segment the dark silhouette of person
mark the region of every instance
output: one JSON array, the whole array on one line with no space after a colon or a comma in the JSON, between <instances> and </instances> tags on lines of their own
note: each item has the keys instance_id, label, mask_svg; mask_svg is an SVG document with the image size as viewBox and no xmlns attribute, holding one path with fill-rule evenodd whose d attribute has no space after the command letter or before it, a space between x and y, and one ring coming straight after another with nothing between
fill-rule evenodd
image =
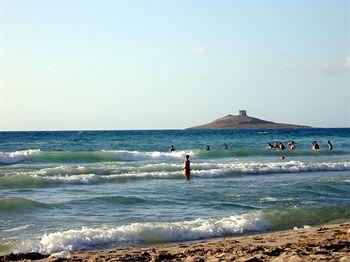
<instances>
[{"instance_id":1,"label":"dark silhouette of person","mask_svg":"<svg viewBox=\"0 0 350 262\"><path fill-rule=\"evenodd\" d=\"M185 180L190 180L190 164L189 155L185 155L185 159L183 168L184 170L184 174Z\"/></svg>"},{"instance_id":2,"label":"dark silhouette of person","mask_svg":"<svg viewBox=\"0 0 350 262\"><path fill-rule=\"evenodd\" d=\"M316 150L320 149L320 148L316 141L313 141L312 145L312 149Z\"/></svg>"},{"instance_id":3,"label":"dark silhouette of person","mask_svg":"<svg viewBox=\"0 0 350 262\"><path fill-rule=\"evenodd\" d=\"M279 144L279 150L283 151L287 149L286 148L283 144L282 142L280 143Z\"/></svg>"},{"instance_id":4,"label":"dark silhouette of person","mask_svg":"<svg viewBox=\"0 0 350 262\"><path fill-rule=\"evenodd\" d=\"M290 146L290 150L295 150L296 148L295 142L293 141L292 141L287 144Z\"/></svg>"},{"instance_id":5,"label":"dark silhouette of person","mask_svg":"<svg viewBox=\"0 0 350 262\"><path fill-rule=\"evenodd\" d=\"M329 140L327 141L328 147L329 150L333 150L333 146L331 142Z\"/></svg>"}]
</instances>

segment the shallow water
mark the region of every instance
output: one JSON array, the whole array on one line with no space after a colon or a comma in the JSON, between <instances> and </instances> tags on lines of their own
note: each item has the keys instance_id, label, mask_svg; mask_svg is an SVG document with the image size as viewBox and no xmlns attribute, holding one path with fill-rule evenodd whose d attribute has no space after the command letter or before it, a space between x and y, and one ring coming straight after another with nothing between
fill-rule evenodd
<instances>
[{"instance_id":1,"label":"shallow water","mask_svg":"<svg viewBox=\"0 0 350 262\"><path fill-rule=\"evenodd\" d=\"M296 130L184 131L95 131L49 132L0 132L0 252L21 251L33 251L48 252L152 244L237 235L246 233L288 229L301 226L350 220L350 129L302 129ZM292 152L281 152L265 149L267 142L282 141L286 144L290 140L297 142L297 150ZM192 180L185 182L182 175L183 154L190 154ZM319 151L309 150L312 140L317 140L321 147ZM326 140L332 140L334 151L327 151ZM171 153L167 151L172 143L177 151ZM209 144L212 149L209 153L202 149ZM229 150L222 150L223 143L229 144ZM283 161L279 160L282 155L287 158Z\"/></svg>"}]
</instances>

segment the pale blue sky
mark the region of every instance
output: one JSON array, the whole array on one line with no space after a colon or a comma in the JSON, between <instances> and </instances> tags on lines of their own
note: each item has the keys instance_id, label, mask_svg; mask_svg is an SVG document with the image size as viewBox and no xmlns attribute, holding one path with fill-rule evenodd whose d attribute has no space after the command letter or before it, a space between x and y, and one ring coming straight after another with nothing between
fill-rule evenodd
<instances>
[{"instance_id":1,"label":"pale blue sky","mask_svg":"<svg viewBox=\"0 0 350 262\"><path fill-rule=\"evenodd\" d=\"M277 122L302 124L320 127L350 127L350 85L349 81L350 67L350 1L268 1L196 2L186 1L164 2L62 1L2 1L3 57L1 130L134 129L177 129L205 123L230 113L235 115L239 109L246 109L250 115Z\"/></svg>"}]
</instances>

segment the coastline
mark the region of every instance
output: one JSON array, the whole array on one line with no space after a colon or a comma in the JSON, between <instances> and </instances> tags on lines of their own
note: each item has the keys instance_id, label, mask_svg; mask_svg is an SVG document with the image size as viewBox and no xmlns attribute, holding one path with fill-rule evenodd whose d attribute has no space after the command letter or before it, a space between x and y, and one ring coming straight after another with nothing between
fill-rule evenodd
<instances>
[{"instance_id":1,"label":"coastline","mask_svg":"<svg viewBox=\"0 0 350 262\"><path fill-rule=\"evenodd\" d=\"M30 260L43 261L56 261L62 259L72 261L233 261L317 261L350 261L350 234L347 233L350 228L350 222L325 225L293 230L283 231L253 235L207 240L200 240L195 242L167 245L147 247L135 247L119 249L94 250L66 252L57 253L50 256L50 254L29 253L25 254L11 254L0 257L0 261L26 261Z\"/></svg>"}]
</instances>

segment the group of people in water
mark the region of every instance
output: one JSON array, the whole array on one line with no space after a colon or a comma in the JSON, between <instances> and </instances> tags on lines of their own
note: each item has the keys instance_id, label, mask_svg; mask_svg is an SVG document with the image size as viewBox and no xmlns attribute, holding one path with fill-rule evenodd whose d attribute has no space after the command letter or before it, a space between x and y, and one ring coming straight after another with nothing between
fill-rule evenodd
<instances>
[{"instance_id":1,"label":"group of people in water","mask_svg":"<svg viewBox=\"0 0 350 262\"><path fill-rule=\"evenodd\" d=\"M269 142L267 146L267 148L272 149L276 149L282 151L287 150L286 146L281 142L279 143L275 142L272 144ZM312 150L319 150L320 148L320 147L317 142L318 141L313 141L311 146ZM296 149L296 145L294 141L290 141L289 143L288 141L289 148L290 146L289 150L294 150ZM333 146L331 142L328 139L327 143L328 147L329 150L333 150Z\"/></svg>"},{"instance_id":2,"label":"group of people in water","mask_svg":"<svg viewBox=\"0 0 350 262\"><path fill-rule=\"evenodd\" d=\"M190 180L190 159L189 161L190 156L186 154L184 158L184 162L183 166L184 172L184 176L185 180ZM174 145L171 145L169 151L174 153L175 149ZM223 146L223 148L224 150L228 150L228 145L225 143ZM211 149L209 145L207 145L205 149L205 151L210 151Z\"/></svg>"},{"instance_id":3,"label":"group of people in water","mask_svg":"<svg viewBox=\"0 0 350 262\"><path fill-rule=\"evenodd\" d=\"M171 144L169 151L170 152L174 152L175 150L174 146L172 145ZM223 148L224 150L228 150L228 146L225 142L225 144L223 144ZM209 145L207 145L204 150L206 151L210 151L211 149Z\"/></svg>"},{"instance_id":4,"label":"group of people in water","mask_svg":"<svg viewBox=\"0 0 350 262\"><path fill-rule=\"evenodd\" d=\"M281 142L274 142L273 144L269 142L267 146L268 149L276 149L280 151L282 151L287 150L286 146ZM296 144L294 141L290 141L289 143L288 141L289 150L295 150L296 148ZM318 141L313 141L311 147L313 150L317 150L321 148L317 142ZM333 150L333 146L331 142L328 139L327 143L328 147L329 150ZM226 143L222 145L224 150L228 150L228 146ZM175 151L175 149L173 145L171 145L169 151L171 152ZM206 151L210 151L211 149L209 145L207 145L204 150Z\"/></svg>"},{"instance_id":5,"label":"group of people in water","mask_svg":"<svg viewBox=\"0 0 350 262\"><path fill-rule=\"evenodd\" d=\"M185 180L190 180L190 159L189 161L190 156L185 154L183 167L184 171L184 176ZM277 149L278 151L282 151L287 150L286 146L281 142L274 142L273 144L269 142L267 146L268 149ZM317 141L313 141L311 146L312 150L319 150L320 148L319 143L318 145ZM296 148L296 144L294 141L290 141L289 143L288 141L289 150L295 150ZM327 143L328 147L329 150L333 150L333 146L332 144L328 139ZM170 145L170 152L174 152L175 150L174 145ZM226 143L222 145L224 150L228 150L228 146ZM207 145L205 149L205 151L210 151L211 149L209 145ZM284 160L285 156L282 156L281 159Z\"/></svg>"}]
</instances>

